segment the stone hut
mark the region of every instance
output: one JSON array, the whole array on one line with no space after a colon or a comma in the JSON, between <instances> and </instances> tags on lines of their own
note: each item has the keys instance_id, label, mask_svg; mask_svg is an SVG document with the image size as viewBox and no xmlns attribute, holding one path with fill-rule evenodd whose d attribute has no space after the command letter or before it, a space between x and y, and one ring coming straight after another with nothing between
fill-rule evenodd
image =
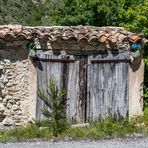
<instances>
[{"instance_id":1,"label":"stone hut","mask_svg":"<svg viewBox=\"0 0 148 148\"><path fill-rule=\"evenodd\" d=\"M94 120L100 120L109 117L120 118L137 116L143 114L143 86L144 64L142 57L144 43L148 41L142 37L127 31L119 27L100 27L84 26L70 27L54 26L50 27L44 26L36 27L32 27L17 25L5 25L0 27L0 121L3 125L12 126L10 125L22 126L33 120L41 120L45 118L42 114L41 110L45 105L43 101L37 96L37 90L40 89L46 90L49 79L52 75L55 77L56 84L66 90L67 104L66 115L68 119L74 123L79 123L88 122Z\"/></svg>"}]
</instances>

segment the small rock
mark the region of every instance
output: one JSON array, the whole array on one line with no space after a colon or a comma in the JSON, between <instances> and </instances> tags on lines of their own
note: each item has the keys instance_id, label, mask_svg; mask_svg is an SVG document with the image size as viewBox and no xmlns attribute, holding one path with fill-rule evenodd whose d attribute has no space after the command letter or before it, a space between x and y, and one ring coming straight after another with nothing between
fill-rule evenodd
<instances>
[{"instance_id":1,"label":"small rock","mask_svg":"<svg viewBox=\"0 0 148 148\"><path fill-rule=\"evenodd\" d=\"M5 115L0 113L0 122L2 122L6 116Z\"/></svg>"},{"instance_id":2,"label":"small rock","mask_svg":"<svg viewBox=\"0 0 148 148\"><path fill-rule=\"evenodd\" d=\"M7 117L3 120L2 124L3 122L3 125L8 126L14 125L14 120L10 119L12 118Z\"/></svg>"},{"instance_id":3,"label":"small rock","mask_svg":"<svg viewBox=\"0 0 148 148\"><path fill-rule=\"evenodd\" d=\"M4 59L4 62L9 63L10 63L10 60L6 59Z\"/></svg>"},{"instance_id":4,"label":"small rock","mask_svg":"<svg viewBox=\"0 0 148 148\"><path fill-rule=\"evenodd\" d=\"M6 116L9 116L10 114L10 110L6 109L5 110L3 114Z\"/></svg>"},{"instance_id":5,"label":"small rock","mask_svg":"<svg viewBox=\"0 0 148 148\"><path fill-rule=\"evenodd\" d=\"M16 115L20 117L19 115L22 115L22 113L19 109L17 112L16 110Z\"/></svg>"},{"instance_id":6,"label":"small rock","mask_svg":"<svg viewBox=\"0 0 148 148\"><path fill-rule=\"evenodd\" d=\"M3 112L5 109L4 105L2 104L4 103L0 103L0 112Z\"/></svg>"},{"instance_id":7,"label":"small rock","mask_svg":"<svg viewBox=\"0 0 148 148\"><path fill-rule=\"evenodd\" d=\"M20 106L18 105L20 105L20 101L19 101L15 103L17 104L16 105Z\"/></svg>"},{"instance_id":8,"label":"small rock","mask_svg":"<svg viewBox=\"0 0 148 148\"><path fill-rule=\"evenodd\" d=\"M18 126L22 126L23 124L21 120L22 119L19 119L15 120L15 125Z\"/></svg>"},{"instance_id":9,"label":"small rock","mask_svg":"<svg viewBox=\"0 0 148 148\"><path fill-rule=\"evenodd\" d=\"M1 89L5 88L4 87L4 85L1 81L0 84Z\"/></svg>"},{"instance_id":10,"label":"small rock","mask_svg":"<svg viewBox=\"0 0 148 148\"><path fill-rule=\"evenodd\" d=\"M4 75L2 74L0 79L3 80L4 79Z\"/></svg>"},{"instance_id":11,"label":"small rock","mask_svg":"<svg viewBox=\"0 0 148 148\"><path fill-rule=\"evenodd\" d=\"M20 97L14 97L15 102L16 101L20 101Z\"/></svg>"},{"instance_id":12,"label":"small rock","mask_svg":"<svg viewBox=\"0 0 148 148\"><path fill-rule=\"evenodd\" d=\"M7 92L4 88L1 92L2 93L2 97L4 97L8 94L8 90Z\"/></svg>"},{"instance_id":13,"label":"small rock","mask_svg":"<svg viewBox=\"0 0 148 148\"><path fill-rule=\"evenodd\" d=\"M17 113L15 111L11 111L11 115L13 116Z\"/></svg>"},{"instance_id":14,"label":"small rock","mask_svg":"<svg viewBox=\"0 0 148 148\"><path fill-rule=\"evenodd\" d=\"M39 131L40 130L48 129L50 127L39 127Z\"/></svg>"},{"instance_id":15,"label":"small rock","mask_svg":"<svg viewBox=\"0 0 148 148\"><path fill-rule=\"evenodd\" d=\"M81 123L83 124L79 124L71 125L71 128L84 127L90 126L90 124L88 123Z\"/></svg>"},{"instance_id":16,"label":"small rock","mask_svg":"<svg viewBox=\"0 0 148 148\"><path fill-rule=\"evenodd\" d=\"M5 73L7 74L11 72L10 68L9 70L8 68Z\"/></svg>"},{"instance_id":17,"label":"small rock","mask_svg":"<svg viewBox=\"0 0 148 148\"><path fill-rule=\"evenodd\" d=\"M8 103L13 104L16 102L12 99L8 101Z\"/></svg>"},{"instance_id":18,"label":"small rock","mask_svg":"<svg viewBox=\"0 0 148 148\"><path fill-rule=\"evenodd\" d=\"M21 116L17 114L19 112L15 112L17 113L13 116L15 119L16 120L21 120Z\"/></svg>"},{"instance_id":19,"label":"small rock","mask_svg":"<svg viewBox=\"0 0 148 148\"><path fill-rule=\"evenodd\" d=\"M13 105L12 108L13 111L19 110L19 106L17 105Z\"/></svg>"},{"instance_id":20,"label":"small rock","mask_svg":"<svg viewBox=\"0 0 148 148\"><path fill-rule=\"evenodd\" d=\"M12 79L12 75L8 75L7 77L9 80Z\"/></svg>"},{"instance_id":21,"label":"small rock","mask_svg":"<svg viewBox=\"0 0 148 148\"><path fill-rule=\"evenodd\" d=\"M3 100L4 105L6 102L7 104L7 99L5 97Z\"/></svg>"},{"instance_id":22,"label":"small rock","mask_svg":"<svg viewBox=\"0 0 148 148\"><path fill-rule=\"evenodd\" d=\"M11 109L12 105L11 103L8 103L7 106L8 109Z\"/></svg>"},{"instance_id":23,"label":"small rock","mask_svg":"<svg viewBox=\"0 0 148 148\"><path fill-rule=\"evenodd\" d=\"M15 126L21 126L23 124L21 122L17 122L16 121Z\"/></svg>"},{"instance_id":24,"label":"small rock","mask_svg":"<svg viewBox=\"0 0 148 148\"><path fill-rule=\"evenodd\" d=\"M3 83L8 83L8 80L6 76L5 76L3 80Z\"/></svg>"},{"instance_id":25,"label":"small rock","mask_svg":"<svg viewBox=\"0 0 148 148\"><path fill-rule=\"evenodd\" d=\"M12 85L12 84L8 82L6 85L7 87L11 87Z\"/></svg>"},{"instance_id":26,"label":"small rock","mask_svg":"<svg viewBox=\"0 0 148 148\"><path fill-rule=\"evenodd\" d=\"M0 69L3 69L5 67L2 65L0 65Z\"/></svg>"},{"instance_id":27,"label":"small rock","mask_svg":"<svg viewBox=\"0 0 148 148\"><path fill-rule=\"evenodd\" d=\"M8 95L5 97L7 101L12 100L12 96Z\"/></svg>"}]
</instances>

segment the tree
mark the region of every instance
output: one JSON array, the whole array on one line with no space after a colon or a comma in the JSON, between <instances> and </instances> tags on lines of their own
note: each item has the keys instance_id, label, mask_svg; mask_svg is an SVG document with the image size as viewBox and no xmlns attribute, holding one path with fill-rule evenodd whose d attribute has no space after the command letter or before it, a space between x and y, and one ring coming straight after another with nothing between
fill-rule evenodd
<instances>
[{"instance_id":1,"label":"tree","mask_svg":"<svg viewBox=\"0 0 148 148\"><path fill-rule=\"evenodd\" d=\"M39 90L38 92L38 96L44 101L47 106L47 108L44 108L42 111L43 115L48 119L50 120L51 126L53 130L53 136L57 137L66 127L66 119L64 113L65 107L66 109L66 104L65 91L57 86L56 85L53 79L51 78L49 83L47 93L49 95L45 96L44 93L45 95L44 91L46 90ZM50 108L51 110L48 109Z\"/></svg>"},{"instance_id":2,"label":"tree","mask_svg":"<svg viewBox=\"0 0 148 148\"><path fill-rule=\"evenodd\" d=\"M0 24L18 23L24 25L36 26L37 25L52 25L54 21L53 18L54 18L53 13L55 9L61 0L38 0L40 1L36 0L0 0Z\"/></svg>"},{"instance_id":3,"label":"tree","mask_svg":"<svg viewBox=\"0 0 148 148\"><path fill-rule=\"evenodd\" d=\"M110 1L106 0L78 0L64 0L63 3L63 5L57 9L56 14L56 22L61 25L88 25L99 26L110 25L115 22L116 22L117 14L117 9L115 1L117 0ZM108 21L109 20L111 21Z\"/></svg>"},{"instance_id":4,"label":"tree","mask_svg":"<svg viewBox=\"0 0 148 148\"><path fill-rule=\"evenodd\" d=\"M32 14L32 10L35 9L36 9L36 5L31 1L33 0L7 0L9 1L5 0L0 0L0 24L17 23L23 24L25 25L29 24L30 20L29 20Z\"/></svg>"},{"instance_id":5,"label":"tree","mask_svg":"<svg viewBox=\"0 0 148 148\"><path fill-rule=\"evenodd\" d=\"M118 26L121 22L119 21L124 21L123 19L127 10L131 8L133 11L137 11L132 9L136 7L139 5L143 4L144 0L78 0L63 0L63 4L59 7L58 7L56 12L55 13L55 17L57 24L62 25L84 25L103 26Z\"/></svg>"},{"instance_id":6,"label":"tree","mask_svg":"<svg viewBox=\"0 0 148 148\"><path fill-rule=\"evenodd\" d=\"M148 1L146 1L136 6L134 4L131 8L130 6L126 11L125 9L121 10L119 16L120 16L119 19L120 20L119 25L120 26L124 27L129 30L137 33L142 33L146 36L144 37L148 37Z\"/></svg>"}]
</instances>

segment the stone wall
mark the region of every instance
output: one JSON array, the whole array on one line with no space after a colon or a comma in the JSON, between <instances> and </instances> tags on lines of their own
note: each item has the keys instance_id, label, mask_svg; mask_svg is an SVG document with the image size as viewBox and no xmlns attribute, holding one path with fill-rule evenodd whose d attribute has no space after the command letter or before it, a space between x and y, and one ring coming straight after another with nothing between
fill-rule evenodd
<instances>
[{"instance_id":1,"label":"stone wall","mask_svg":"<svg viewBox=\"0 0 148 148\"><path fill-rule=\"evenodd\" d=\"M143 114L143 92L144 76L144 61L140 58L138 59L139 58L135 59L129 68L129 118L133 118L138 116L142 116Z\"/></svg>"},{"instance_id":2,"label":"stone wall","mask_svg":"<svg viewBox=\"0 0 148 148\"><path fill-rule=\"evenodd\" d=\"M36 78L35 69L31 61L29 60L28 56L28 52L25 47L19 48L15 50L10 48L4 49L0 49L0 121L2 125L10 126L14 125L18 126L25 125L26 123L35 119L36 95Z\"/></svg>"}]
</instances>

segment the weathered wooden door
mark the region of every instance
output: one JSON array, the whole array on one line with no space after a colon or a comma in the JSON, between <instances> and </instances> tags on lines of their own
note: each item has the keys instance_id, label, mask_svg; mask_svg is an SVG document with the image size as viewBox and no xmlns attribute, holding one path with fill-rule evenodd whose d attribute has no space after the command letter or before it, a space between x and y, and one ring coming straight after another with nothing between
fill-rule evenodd
<instances>
[{"instance_id":1,"label":"weathered wooden door","mask_svg":"<svg viewBox=\"0 0 148 148\"><path fill-rule=\"evenodd\" d=\"M86 62L86 58L82 58L78 57L63 55L54 55L53 53L47 52L42 52L38 54L38 60L36 60L37 70L37 89L40 90L44 91L46 96L47 86L51 77L54 77L56 85L63 88L66 92L67 104L66 115L68 119L74 123L78 122L79 123L84 122L86 118L86 109L85 111L86 103L86 94L87 96L86 89L86 68L85 64ZM38 120L40 120L45 119L45 118L42 113L42 109L46 106L43 100L40 99L40 97L37 97L37 101L36 116Z\"/></svg>"},{"instance_id":2,"label":"weathered wooden door","mask_svg":"<svg viewBox=\"0 0 148 148\"><path fill-rule=\"evenodd\" d=\"M88 88L87 113L87 119L89 120L93 120L93 121L107 118L112 117L117 119L125 117L128 115L128 69L129 61L125 59L121 59L122 57L118 59L105 59L103 60L99 59L94 59L91 55L88 59L88 77L87 84Z\"/></svg>"},{"instance_id":3,"label":"weathered wooden door","mask_svg":"<svg viewBox=\"0 0 148 148\"><path fill-rule=\"evenodd\" d=\"M73 56L60 54L55 56L52 52L41 52L38 56L38 60L36 60L37 70L37 79L38 89L44 90L46 95L47 86L51 77L54 76L55 82L58 87L61 87L66 90L66 98L68 98L67 103L67 108L65 112L68 119L74 123L81 123L86 122L90 120L94 120L103 119L109 117L113 117L117 118L126 117L128 113L128 71L129 61L119 56L118 59L114 59L105 60L101 61L100 59L96 60L93 56ZM38 121L46 118L42 114L42 109L47 106L38 96L37 101L37 108L36 113Z\"/></svg>"}]
</instances>

